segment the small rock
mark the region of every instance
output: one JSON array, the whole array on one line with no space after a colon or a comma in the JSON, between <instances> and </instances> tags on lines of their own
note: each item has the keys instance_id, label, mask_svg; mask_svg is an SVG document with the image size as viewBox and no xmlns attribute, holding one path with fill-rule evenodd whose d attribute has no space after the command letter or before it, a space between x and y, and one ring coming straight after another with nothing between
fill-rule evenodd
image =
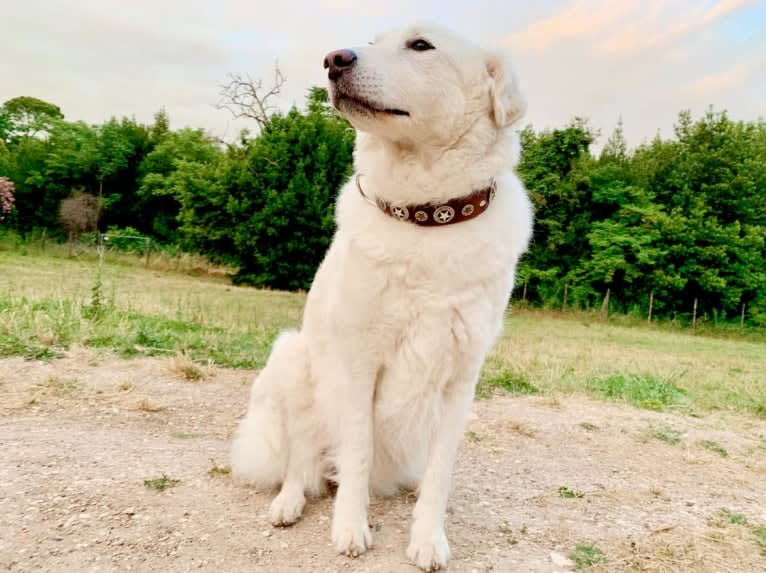
<instances>
[{"instance_id":1,"label":"small rock","mask_svg":"<svg viewBox=\"0 0 766 573\"><path fill-rule=\"evenodd\" d=\"M272 533L273 532L269 530L265 530L261 533L262 535L262 536L266 538L271 537Z\"/></svg>"},{"instance_id":2,"label":"small rock","mask_svg":"<svg viewBox=\"0 0 766 573\"><path fill-rule=\"evenodd\" d=\"M553 564L559 567L570 567L574 564L570 559L560 553L551 551L550 554L550 558Z\"/></svg>"}]
</instances>

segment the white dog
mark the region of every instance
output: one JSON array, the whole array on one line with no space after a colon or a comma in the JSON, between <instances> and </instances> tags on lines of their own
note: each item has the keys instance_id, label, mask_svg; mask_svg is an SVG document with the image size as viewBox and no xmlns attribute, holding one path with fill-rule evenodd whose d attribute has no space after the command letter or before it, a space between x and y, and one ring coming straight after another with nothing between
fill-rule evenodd
<instances>
[{"instance_id":1,"label":"white dog","mask_svg":"<svg viewBox=\"0 0 766 573\"><path fill-rule=\"evenodd\" d=\"M419 488L407 556L425 571L445 566L450 556L444 526L452 469L482 362L501 329L518 259L527 247L532 225L531 205L513 169L519 159L518 138L512 127L526 109L515 79L503 59L438 28L416 27L379 36L370 46L332 52L326 58L333 104L356 127L355 176L341 189L336 208L337 232L308 294L301 331L284 333L277 341L266 366L253 384L249 409L234 439L231 464L235 476L262 486L282 486L269 511L273 525L291 525L301 516L306 496L322 493L328 476L338 484L332 526L332 541L339 552L356 557L372 545L367 513L369 493L392 494L400 488Z\"/></svg>"}]
</instances>

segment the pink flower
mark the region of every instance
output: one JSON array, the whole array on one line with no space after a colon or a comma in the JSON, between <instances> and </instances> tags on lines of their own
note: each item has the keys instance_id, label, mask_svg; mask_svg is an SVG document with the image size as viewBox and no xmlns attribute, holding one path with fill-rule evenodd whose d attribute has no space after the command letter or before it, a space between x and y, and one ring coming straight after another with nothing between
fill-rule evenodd
<instances>
[{"instance_id":1,"label":"pink flower","mask_svg":"<svg viewBox=\"0 0 766 573\"><path fill-rule=\"evenodd\" d=\"M13 182L9 179L5 177L0 177L0 221L4 220L6 214L10 213L13 208L13 205L15 200L14 193L15 187Z\"/></svg>"}]
</instances>

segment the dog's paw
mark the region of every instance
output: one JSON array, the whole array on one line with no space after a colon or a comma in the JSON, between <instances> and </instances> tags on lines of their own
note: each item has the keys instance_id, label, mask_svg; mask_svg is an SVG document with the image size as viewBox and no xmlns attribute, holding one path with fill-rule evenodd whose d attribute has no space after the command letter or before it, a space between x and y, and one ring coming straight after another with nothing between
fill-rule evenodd
<instances>
[{"instance_id":1,"label":"dog's paw","mask_svg":"<svg viewBox=\"0 0 766 573\"><path fill-rule=\"evenodd\" d=\"M272 525L277 526L288 526L294 524L301 516L305 503L305 497L302 491L288 491L284 489L275 497L270 506L269 519Z\"/></svg>"},{"instance_id":2,"label":"dog's paw","mask_svg":"<svg viewBox=\"0 0 766 573\"><path fill-rule=\"evenodd\" d=\"M420 568L425 571L436 571L446 566L450 558L450 548L445 534L443 530L433 532L423 533L413 531L407 553L407 557Z\"/></svg>"},{"instance_id":3,"label":"dog's paw","mask_svg":"<svg viewBox=\"0 0 766 573\"><path fill-rule=\"evenodd\" d=\"M372 547L372 537L366 516L361 520L340 520L336 517L333 521L332 532L332 541L338 553L353 557L357 557L365 552L368 548Z\"/></svg>"}]
</instances>

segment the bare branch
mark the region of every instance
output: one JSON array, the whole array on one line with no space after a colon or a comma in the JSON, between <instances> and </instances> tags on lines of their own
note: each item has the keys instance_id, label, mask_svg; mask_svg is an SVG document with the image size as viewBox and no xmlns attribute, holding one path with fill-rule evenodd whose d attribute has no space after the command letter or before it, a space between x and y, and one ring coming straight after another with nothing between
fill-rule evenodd
<instances>
[{"instance_id":1,"label":"bare branch","mask_svg":"<svg viewBox=\"0 0 766 573\"><path fill-rule=\"evenodd\" d=\"M256 121L262 130L269 124L272 115L276 112L277 108L273 101L280 93L286 79L279 67L278 62L275 62L273 82L270 87L265 87L262 79L254 79L248 75L236 74L229 74L227 83L220 85L221 89L219 93L221 97L216 108L228 110L236 118L248 118Z\"/></svg>"}]
</instances>

